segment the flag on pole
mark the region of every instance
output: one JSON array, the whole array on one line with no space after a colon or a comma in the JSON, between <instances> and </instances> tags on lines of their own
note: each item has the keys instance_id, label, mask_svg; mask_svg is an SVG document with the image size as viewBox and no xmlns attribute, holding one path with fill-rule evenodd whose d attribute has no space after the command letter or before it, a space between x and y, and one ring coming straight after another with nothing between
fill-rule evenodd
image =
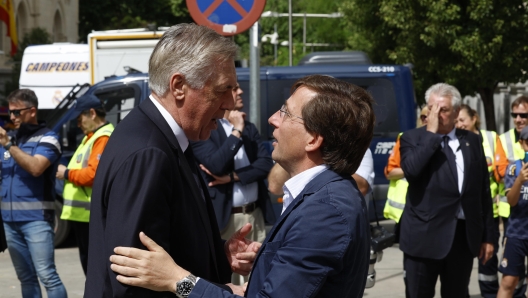
<instances>
[{"instance_id":1,"label":"flag on pole","mask_svg":"<svg viewBox=\"0 0 528 298\"><path fill-rule=\"evenodd\" d=\"M11 50L10 54L13 55L16 53L18 45L17 33L16 28L16 23L13 4L13 0L0 0L0 20L6 24L7 28L7 36L9 36L11 41Z\"/></svg>"}]
</instances>

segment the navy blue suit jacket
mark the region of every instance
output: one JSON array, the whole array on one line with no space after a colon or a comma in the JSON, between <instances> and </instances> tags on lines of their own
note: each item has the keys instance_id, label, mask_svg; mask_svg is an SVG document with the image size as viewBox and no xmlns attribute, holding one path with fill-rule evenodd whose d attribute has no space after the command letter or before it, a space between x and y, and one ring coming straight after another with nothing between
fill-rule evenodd
<instances>
[{"instance_id":1,"label":"navy blue suit jacket","mask_svg":"<svg viewBox=\"0 0 528 298\"><path fill-rule=\"evenodd\" d=\"M442 259L446 257L452 246L457 223L457 215L461 205L465 215L466 231L468 246L474 256L478 255L480 246L483 242L496 243L493 227L492 200L490 193L489 182L489 175L481 141L477 134L464 130L456 129L456 135L459 140L464 162L464 177L461 194L458 189L458 182L454 175L441 146L443 140L441 135L429 132L423 127L403 133L401 140L401 166L409 183L405 208L401 220L400 243L400 249L411 256L434 259Z\"/></svg>"},{"instance_id":2,"label":"navy blue suit jacket","mask_svg":"<svg viewBox=\"0 0 528 298\"><path fill-rule=\"evenodd\" d=\"M246 297L345 297L349 298L362 297L364 291L369 263L370 235L366 206L356 184L350 176L341 176L330 170L326 170L308 183L304 189L286 209L268 235L257 255L247 288ZM236 297L201 278L189 297Z\"/></svg>"},{"instance_id":3,"label":"navy blue suit jacket","mask_svg":"<svg viewBox=\"0 0 528 298\"><path fill-rule=\"evenodd\" d=\"M261 209L268 224L273 224L275 221L275 216L273 212L265 180L273 165L273 161L262 143L260 135L254 124L246 121L242 135L242 139L232 135L227 136L222 126L221 122L217 120L218 126L217 130L211 132L210 138L205 141L195 142L191 142L198 163L203 164L213 175L222 176L235 171L243 185L254 182L258 182L258 193L257 204ZM220 230L224 229L228 223L233 205L233 183L227 183L208 188L213 205ZM236 170L234 170L234 157L243 144L250 163L250 165ZM208 175L204 172L200 171L204 179L207 183L215 179Z\"/></svg>"},{"instance_id":4,"label":"navy blue suit jacket","mask_svg":"<svg viewBox=\"0 0 528 298\"><path fill-rule=\"evenodd\" d=\"M156 292L141 288L122 284L116 280L116 274L110 268L109 258L116 246L134 247L145 249L139 239L139 232L143 231L157 243L164 248L177 263L195 274L217 283L223 284L230 281L231 272L220 236L213 209L207 192L202 196L201 191L194 178L190 166L185 157L173 132L151 100L147 99L132 111L115 129L102 155L95 178L91 203L88 270L84 297L89 298L114 297L175 297L171 292ZM202 188L206 189L205 183L201 182Z\"/></svg>"}]
</instances>

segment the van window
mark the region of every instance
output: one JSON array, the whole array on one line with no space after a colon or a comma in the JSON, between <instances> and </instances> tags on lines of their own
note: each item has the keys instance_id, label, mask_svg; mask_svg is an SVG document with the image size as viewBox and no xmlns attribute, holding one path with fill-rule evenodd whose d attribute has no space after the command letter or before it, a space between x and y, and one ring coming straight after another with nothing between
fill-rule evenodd
<instances>
[{"instance_id":1,"label":"van window","mask_svg":"<svg viewBox=\"0 0 528 298\"><path fill-rule=\"evenodd\" d=\"M139 90L134 90L138 87L135 85L130 85L124 88L123 87L94 94L105 103L105 110L107 111L106 120L110 122L116 126L119 122L123 120L128 113L134 108L136 102L139 98Z\"/></svg>"}]
</instances>

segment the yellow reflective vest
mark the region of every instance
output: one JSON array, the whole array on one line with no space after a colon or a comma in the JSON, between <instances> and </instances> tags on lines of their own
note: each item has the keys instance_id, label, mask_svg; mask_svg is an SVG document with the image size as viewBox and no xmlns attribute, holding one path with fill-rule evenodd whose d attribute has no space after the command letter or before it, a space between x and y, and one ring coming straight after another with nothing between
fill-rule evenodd
<instances>
[{"instance_id":1,"label":"yellow reflective vest","mask_svg":"<svg viewBox=\"0 0 528 298\"><path fill-rule=\"evenodd\" d=\"M89 222L90 212L90 204L92 191L92 187L78 186L75 185L71 182L66 180L63 193L64 203L61 216L61 219L83 222ZM88 161L92 151L93 145L98 138L102 136L110 136L114 129L114 127L110 122L97 130L91 138L87 141L87 136L84 137L80 145L75 152L68 165L67 169L80 169L88 167Z\"/></svg>"},{"instance_id":2,"label":"yellow reflective vest","mask_svg":"<svg viewBox=\"0 0 528 298\"><path fill-rule=\"evenodd\" d=\"M385 218L392 219L398 223L402 215L405 206L408 183L405 178L394 180L390 180L389 187L387 195L387 200L383 212ZM398 134L398 139L401 137L402 133Z\"/></svg>"},{"instance_id":3,"label":"yellow reflective vest","mask_svg":"<svg viewBox=\"0 0 528 298\"><path fill-rule=\"evenodd\" d=\"M514 128L500 135L500 139L504 150L508 159L509 163L515 162L517 160L523 159L525 154L519 142L515 142L515 128ZM504 184L503 182L499 184L499 189L500 199L498 208L498 212L501 217L509 217L510 213L510 207L507 201L504 190Z\"/></svg>"},{"instance_id":4,"label":"yellow reflective vest","mask_svg":"<svg viewBox=\"0 0 528 298\"><path fill-rule=\"evenodd\" d=\"M480 130L480 133L483 140L483 143L482 143L490 177L490 187L491 197L495 198L498 193L498 184L495 180L493 176L493 171L495 167L495 151L497 145L496 142L496 132L484 130ZM493 206L493 213L495 218L498 217L498 207L493 200L492 204Z\"/></svg>"}]
</instances>

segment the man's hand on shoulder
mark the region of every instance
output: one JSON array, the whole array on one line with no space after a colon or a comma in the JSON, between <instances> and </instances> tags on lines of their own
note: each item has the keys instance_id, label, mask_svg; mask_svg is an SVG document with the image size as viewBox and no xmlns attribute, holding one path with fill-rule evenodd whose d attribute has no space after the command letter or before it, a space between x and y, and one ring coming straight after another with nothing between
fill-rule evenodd
<instances>
[{"instance_id":1,"label":"man's hand on shoulder","mask_svg":"<svg viewBox=\"0 0 528 298\"><path fill-rule=\"evenodd\" d=\"M246 276L251 272L254 261L256 257L257 253L261 246L261 243L249 240L244 237L251 232L252 226L249 222L237 231L233 235L225 244L225 251L232 270L234 272L241 275Z\"/></svg>"}]
</instances>

